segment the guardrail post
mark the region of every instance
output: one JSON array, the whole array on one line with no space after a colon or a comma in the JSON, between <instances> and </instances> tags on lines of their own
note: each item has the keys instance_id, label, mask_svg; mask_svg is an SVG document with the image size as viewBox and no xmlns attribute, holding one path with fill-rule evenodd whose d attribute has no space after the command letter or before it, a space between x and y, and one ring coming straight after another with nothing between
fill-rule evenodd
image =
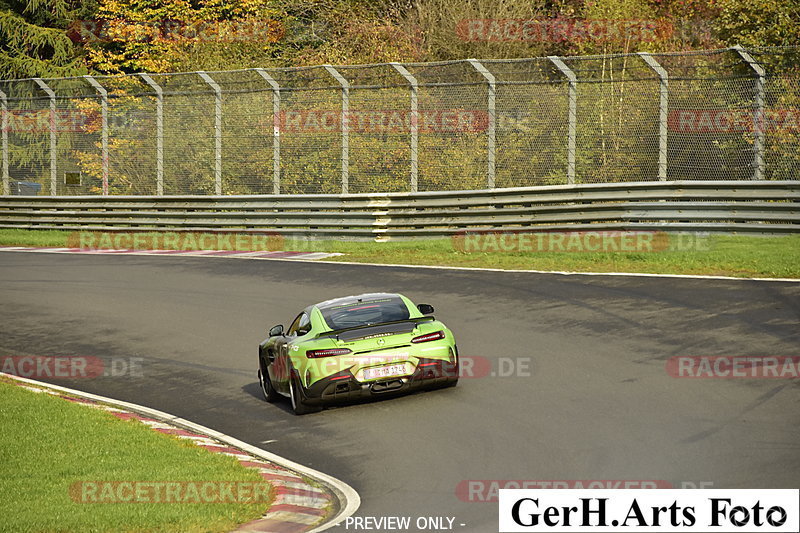
<instances>
[{"instance_id":1,"label":"guardrail post","mask_svg":"<svg viewBox=\"0 0 800 533\"><path fill-rule=\"evenodd\" d=\"M418 192L418 140L419 124L418 101L418 80L402 65L394 62L389 64L408 81L410 85L410 103L411 107L410 128L411 173L410 180L410 188L411 192Z\"/></svg>"},{"instance_id":2,"label":"guardrail post","mask_svg":"<svg viewBox=\"0 0 800 533\"><path fill-rule=\"evenodd\" d=\"M8 141L8 114L7 97L6 93L0 90L0 135L1 137L0 144L2 167L0 170L2 172L3 194L10 195L9 172Z\"/></svg>"},{"instance_id":3,"label":"guardrail post","mask_svg":"<svg viewBox=\"0 0 800 533\"><path fill-rule=\"evenodd\" d=\"M323 65L327 72L333 76L342 87L342 115L341 119L342 137L341 190L342 194L347 194L349 189L349 92L350 86L348 81L331 65Z\"/></svg>"},{"instance_id":4,"label":"guardrail post","mask_svg":"<svg viewBox=\"0 0 800 533\"><path fill-rule=\"evenodd\" d=\"M664 181L667 179L667 162L668 140L668 72L648 53L640 52L639 55L656 73L659 77L660 83L659 122L659 165L658 176L659 180Z\"/></svg>"},{"instance_id":5,"label":"guardrail post","mask_svg":"<svg viewBox=\"0 0 800 533\"><path fill-rule=\"evenodd\" d=\"M89 75L83 76L95 89L100 96L101 100L101 126L102 130L101 137L102 182L102 195L108 195L109 191L109 164L108 141L108 96L107 91L96 79Z\"/></svg>"},{"instance_id":6,"label":"guardrail post","mask_svg":"<svg viewBox=\"0 0 800 533\"><path fill-rule=\"evenodd\" d=\"M567 167L567 176L568 184L575 184L575 161L576 139L577 109L577 79L574 73L559 57L553 56L548 56L548 58L566 77L569 83L568 106L568 137L567 154L568 158Z\"/></svg>"},{"instance_id":7,"label":"guardrail post","mask_svg":"<svg viewBox=\"0 0 800 533\"><path fill-rule=\"evenodd\" d=\"M496 79L493 74L486 69L481 63L474 59L469 59L468 62L487 80L488 88L488 95L487 110L488 114L487 137L487 187L491 189L495 188L496 158Z\"/></svg>"},{"instance_id":8,"label":"guardrail post","mask_svg":"<svg viewBox=\"0 0 800 533\"><path fill-rule=\"evenodd\" d=\"M222 92L220 87L205 71L198 71L197 74L215 91L215 185L215 195L222 195Z\"/></svg>"},{"instance_id":9,"label":"guardrail post","mask_svg":"<svg viewBox=\"0 0 800 533\"><path fill-rule=\"evenodd\" d=\"M766 74L762 66L744 49L739 45L732 48L749 66L755 73L757 77L755 90L756 110L753 120L754 136L754 174L753 179L764 179L764 169L765 165L764 158L765 126L764 97L765 76Z\"/></svg>"},{"instance_id":10,"label":"guardrail post","mask_svg":"<svg viewBox=\"0 0 800 533\"><path fill-rule=\"evenodd\" d=\"M57 127L57 119L56 96L54 91L40 78L33 78L36 83L48 96L50 100L49 140L50 154L50 195L54 197L57 193Z\"/></svg>"},{"instance_id":11,"label":"guardrail post","mask_svg":"<svg viewBox=\"0 0 800 533\"><path fill-rule=\"evenodd\" d=\"M267 81L272 88L273 98L273 194L280 194L280 108L281 102L280 87L276 80L271 76L262 68L253 69L263 78Z\"/></svg>"},{"instance_id":12,"label":"guardrail post","mask_svg":"<svg viewBox=\"0 0 800 533\"><path fill-rule=\"evenodd\" d=\"M139 75L156 93L156 174L157 196L163 196L163 100L163 90L148 74L140 73Z\"/></svg>"}]
</instances>

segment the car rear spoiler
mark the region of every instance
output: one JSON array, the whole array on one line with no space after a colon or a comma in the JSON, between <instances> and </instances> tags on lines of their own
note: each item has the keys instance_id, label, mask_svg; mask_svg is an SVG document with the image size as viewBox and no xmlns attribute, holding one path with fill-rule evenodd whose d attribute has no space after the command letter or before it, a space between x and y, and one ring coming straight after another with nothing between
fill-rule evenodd
<instances>
[{"instance_id":1,"label":"car rear spoiler","mask_svg":"<svg viewBox=\"0 0 800 533\"><path fill-rule=\"evenodd\" d=\"M319 334L316 338L329 338L334 337L338 340L348 341L373 336L380 336L408 332L414 329L416 324L435 320L434 317L428 316L417 317L396 321L385 322L327 331Z\"/></svg>"}]
</instances>

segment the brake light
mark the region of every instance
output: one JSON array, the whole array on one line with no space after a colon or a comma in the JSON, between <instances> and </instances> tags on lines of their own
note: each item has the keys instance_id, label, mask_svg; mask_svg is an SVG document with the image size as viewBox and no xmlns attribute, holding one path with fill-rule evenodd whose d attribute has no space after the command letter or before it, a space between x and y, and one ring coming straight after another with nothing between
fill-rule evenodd
<instances>
[{"instance_id":1,"label":"brake light","mask_svg":"<svg viewBox=\"0 0 800 533\"><path fill-rule=\"evenodd\" d=\"M338 348L334 349L311 350L306 352L306 356L309 358L320 358L334 356L346 355L352 353L351 349L343 348Z\"/></svg>"},{"instance_id":2,"label":"brake light","mask_svg":"<svg viewBox=\"0 0 800 533\"><path fill-rule=\"evenodd\" d=\"M411 343L419 343L426 342L443 339L446 337L443 331L439 331L437 332L431 333L415 337L411 339Z\"/></svg>"}]
</instances>

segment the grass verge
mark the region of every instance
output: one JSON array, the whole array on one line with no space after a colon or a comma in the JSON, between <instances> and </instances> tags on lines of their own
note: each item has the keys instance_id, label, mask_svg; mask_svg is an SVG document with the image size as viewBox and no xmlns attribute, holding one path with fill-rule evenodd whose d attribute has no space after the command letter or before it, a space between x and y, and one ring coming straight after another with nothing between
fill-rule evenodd
<instances>
[{"instance_id":1,"label":"grass verge","mask_svg":"<svg viewBox=\"0 0 800 533\"><path fill-rule=\"evenodd\" d=\"M105 481L151 482L158 481L231 481L257 483L264 482L256 471L243 467L233 457L212 453L187 441L155 432L137 421L123 421L106 412L71 403L52 395L28 391L0 377L0 461L3 465L3 475L0 479L0 531L31 531L220 532L232 530L236 525L259 517L268 508L266 503L78 503L69 490L75 483Z\"/></svg>"},{"instance_id":2,"label":"grass verge","mask_svg":"<svg viewBox=\"0 0 800 533\"><path fill-rule=\"evenodd\" d=\"M800 235L774 236L711 235L689 238L690 245L683 248L649 252L575 252L465 251L463 246L455 245L452 239L423 239L411 241L361 242L337 240L284 240L281 247L286 250L336 252L346 254L329 260L336 261L510 269L587 272L614 272L713 275L740 277L765 277L800 278ZM8 230L0 230L0 245L67 246L68 236L74 232L62 231ZM209 242L216 242L216 236L211 236Z\"/></svg>"},{"instance_id":3,"label":"grass verge","mask_svg":"<svg viewBox=\"0 0 800 533\"><path fill-rule=\"evenodd\" d=\"M355 243L337 241L322 245L315 243L310 247L316 251L340 252L347 255L331 258L330 261L345 261L506 269L511 270L530 270L584 272L612 272L705 275L743 277L800 278L800 235L774 237L736 236L707 236L703 250L668 251L632 253L622 252L466 252L458 250L448 239L415 242Z\"/></svg>"}]
</instances>

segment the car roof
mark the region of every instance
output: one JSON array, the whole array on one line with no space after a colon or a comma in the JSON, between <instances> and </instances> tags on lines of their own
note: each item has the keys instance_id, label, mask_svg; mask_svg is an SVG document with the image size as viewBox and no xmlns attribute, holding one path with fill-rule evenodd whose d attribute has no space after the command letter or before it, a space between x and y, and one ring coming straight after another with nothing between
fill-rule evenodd
<instances>
[{"instance_id":1,"label":"car roof","mask_svg":"<svg viewBox=\"0 0 800 533\"><path fill-rule=\"evenodd\" d=\"M335 306L356 303L363 300L370 300L390 298L401 298L401 295L394 293L364 293L366 294L355 295L342 297L324 301L312 306L320 309L324 309Z\"/></svg>"}]
</instances>

